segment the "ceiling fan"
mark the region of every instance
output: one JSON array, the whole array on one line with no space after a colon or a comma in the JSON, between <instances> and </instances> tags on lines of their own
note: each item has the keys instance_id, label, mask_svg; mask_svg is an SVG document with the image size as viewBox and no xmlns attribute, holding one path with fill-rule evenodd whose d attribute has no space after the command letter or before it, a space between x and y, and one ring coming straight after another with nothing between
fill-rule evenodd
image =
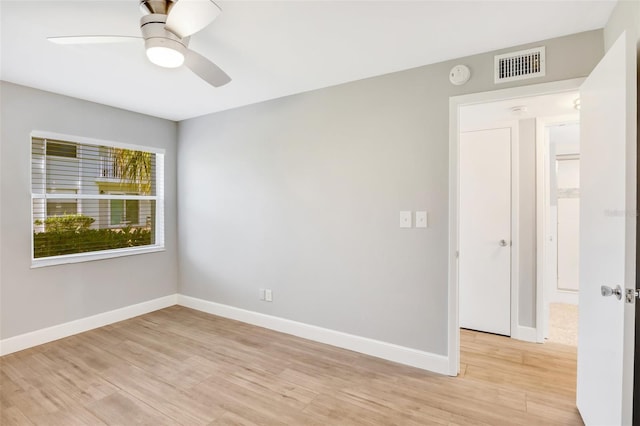
<instances>
[{"instance_id":1,"label":"ceiling fan","mask_svg":"<svg viewBox=\"0 0 640 426\"><path fill-rule=\"evenodd\" d=\"M49 41L59 44L85 44L114 43L144 40L147 58L153 63L159 66L170 68L185 66L212 86L218 87L226 84L232 80L224 71L204 56L188 48L190 36L205 28L220 14L221 10L218 5L211 0L140 0L140 8L144 14L140 20L140 27L143 37L127 36L113 36L103 35L48 37Z\"/></svg>"}]
</instances>

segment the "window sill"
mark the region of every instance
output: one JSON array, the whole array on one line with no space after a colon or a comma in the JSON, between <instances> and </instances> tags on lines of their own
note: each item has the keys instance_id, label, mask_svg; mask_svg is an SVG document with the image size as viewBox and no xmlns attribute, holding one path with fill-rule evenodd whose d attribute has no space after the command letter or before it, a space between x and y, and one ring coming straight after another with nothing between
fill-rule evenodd
<instances>
[{"instance_id":1,"label":"window sill","mask_svg":"<svg viewBox=\"0 0 640 426\"><path fill-rule=\"evenodd\" d=\"M165 251L165 246L154 245L156 246L135 247L123 249L109 250L68 255L32 259L31 268L38 268L50 266L85 262L108 259L121 257Z\"/></svg>"}]
</instances>

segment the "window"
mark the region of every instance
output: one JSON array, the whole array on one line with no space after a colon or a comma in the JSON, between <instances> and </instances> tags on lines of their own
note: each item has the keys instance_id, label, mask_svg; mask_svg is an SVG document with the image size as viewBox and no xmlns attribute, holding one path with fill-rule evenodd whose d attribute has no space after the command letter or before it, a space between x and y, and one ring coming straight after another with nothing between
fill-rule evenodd
<instances>
[{"instance_id":1,"label":"window","mask_svg":"<svg viewBox=\"0 0 640 426\"><path fill-rule=\"evenodd\" d=\"M35 132L32 136L32 227L33 241L32 264L38 266L83 261L159 250L164 247L163 176L164 152L160 150L123 145L102 141L87 140L79 138L51 138Z\"/></svg>"}]
</instances>

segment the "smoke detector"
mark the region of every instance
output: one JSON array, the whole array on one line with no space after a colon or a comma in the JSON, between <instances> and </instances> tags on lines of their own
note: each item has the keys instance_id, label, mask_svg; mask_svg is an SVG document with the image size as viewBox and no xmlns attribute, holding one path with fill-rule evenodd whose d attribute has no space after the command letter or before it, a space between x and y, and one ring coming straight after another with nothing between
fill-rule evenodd
<instances>
[{"instance_id":1,"label":"smoke detector","mask_svg":"<svg viewBox=\"0 0 640 426\"><path fill-rule=\"evenodd\" d=\"M455 65L451 70L449 74L449 79L452 84L457 85L462 85L466 83L470 78L471 74L470 70L467 66L463 65Z\"/></svg>"}]
</instances>

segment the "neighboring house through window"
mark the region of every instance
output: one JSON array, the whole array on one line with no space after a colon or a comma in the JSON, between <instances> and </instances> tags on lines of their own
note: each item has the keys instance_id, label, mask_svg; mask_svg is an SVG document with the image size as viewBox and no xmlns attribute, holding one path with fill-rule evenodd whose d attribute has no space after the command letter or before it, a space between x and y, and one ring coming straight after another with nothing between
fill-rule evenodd
<instances>
[{"instance_id":1,"label":"neighboring house through window","mask_svg":"<svg viewBox=\"0 0 640 426\"><path fill-rule=\"evenodd\" d=\"M140 200L120 200L114 199L110 201L110 223L112 226L125 225L140 225Z\"/></svg>"},{"instance_id":2,"label":"neighboring house through window","mask_svg":"<svg viewBox=\"0 0 640 426\"><path fill-rule=\"evenodd\" d=\"M78 204L76 200L59 200L55 201L47 201L47 217L55 216L72 215L77 214L77 204Z\"/></svg>"},{"instance_id":3,"label":"neighboring house through window","mask_svg":"<svg viewBox=\"0 0 640 426\"><path fill-rule=\"evenodd\" d=\"M33 262L34 266L90 260L97 258L118 256L162 249L164 245L163 203L164 173L164 154L163 150L79 138L54 136L33 132L32 137L32 168Z\"/></svg>"}]
</instances>

